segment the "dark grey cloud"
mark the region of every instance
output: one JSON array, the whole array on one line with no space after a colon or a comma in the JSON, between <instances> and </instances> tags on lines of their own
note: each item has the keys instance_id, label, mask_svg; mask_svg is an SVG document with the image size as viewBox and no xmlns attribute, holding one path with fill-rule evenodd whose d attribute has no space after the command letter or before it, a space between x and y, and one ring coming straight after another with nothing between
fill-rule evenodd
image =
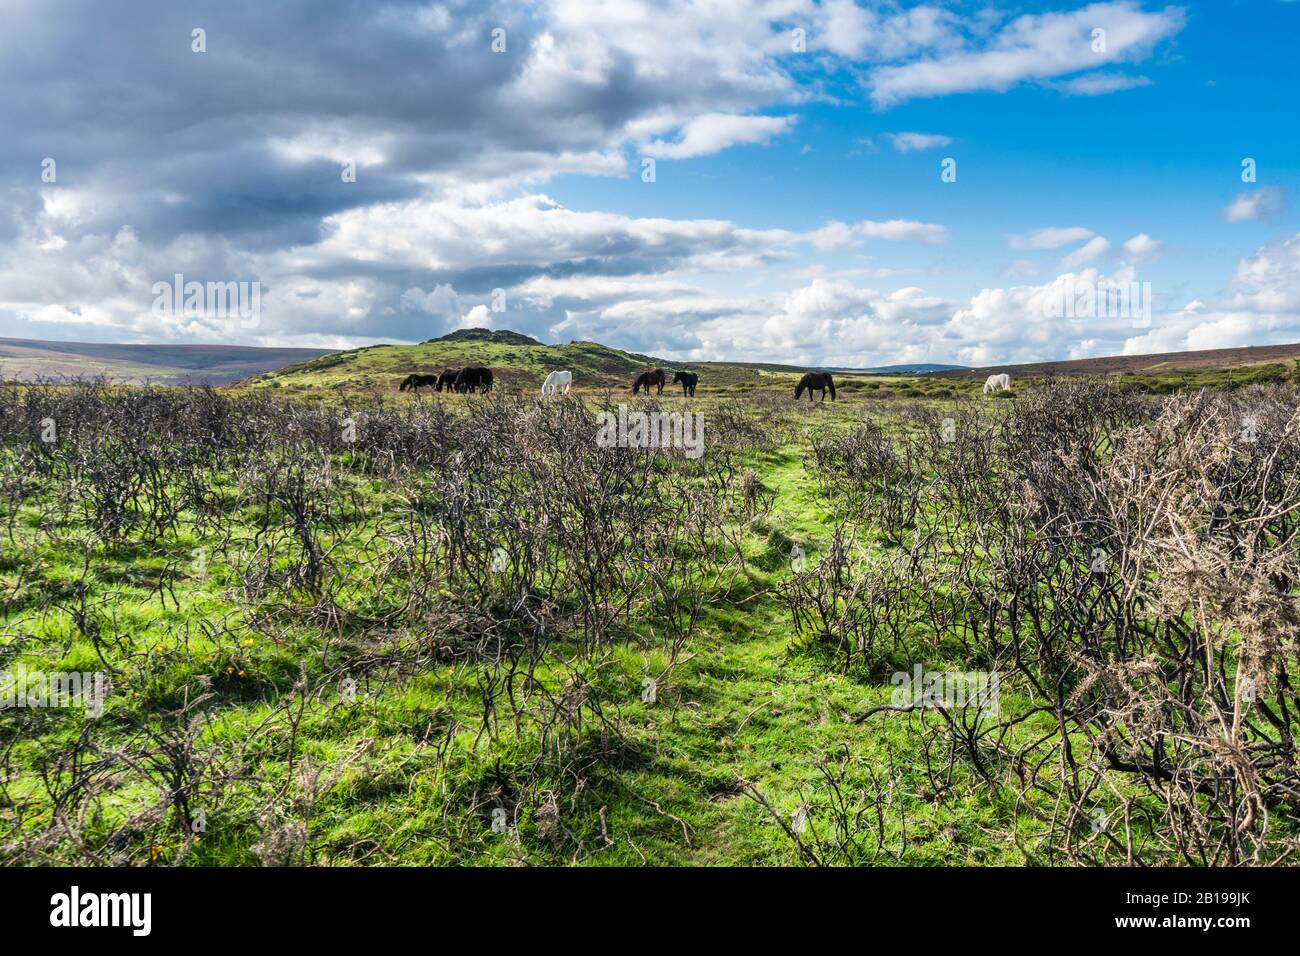
<instances>
[{"instance_id":1,"label":"dark grey cloud","mask_svg":"<svg viewBox=\"0 0 1300 956\"><path fill-rule=\"evenodd\" d=\"M106 196L102 214L133 223L143 238L160 239L195 230L246 231L273 242L280 223L286 245L303 240L304 222L351 207L412 195L438 177L482 179L487 168L508 176L547 171L561 154L606 150L635 118L677 106L756 99L733 80L707 76L648 82L627 50L606 49L597 81L538 65L530 47L544 27L533 19L533 8L495 3L358 2L289 0L274 3L227 0L194 3L45 0L8 6L0 39L0 87L23 95L0 97L0 124L11 144L0 167L0 181L31 186L45 156L57 159L60 185L98 190ZM333 142L331 161L289 161L284 149ZM341 184L336 159L362 160L367 153L382 154L382 162L363 164L356 184ZM492 53L491 32L506 29L507 52ZM206 30L206 53L192 52L191 30ZM546 86L528 98L530 82Z\"/></svg>"},{"instance_id":2,"label":"dark grey cloud","mask_svg":"<svg viewBox=\"0 0 1300 956\"><path fill-rule=\"evenodd\" d=\"M768 30L763 16L737 9L718 35L737 34L735 44L706 38L707 29L667 11L591 9L563 1L545 4L335 0L223 0L219 2L19 0L4 5L0 33L0 88L22 92L0 98L0 123L9 146L0 155L0 321L11 329L26 321L43 330L118 327L125 336L218 334L213 328L152 326L145 316L152 284L173 274L260 281L277 309L264 335L406 336L410 329L398 300L408 288L454 287L466 303L537 276L626 275L672 268L701 252L727 254L746 245L734 236L645 236L619 222L608 231L536 228L518 249L509 235L492 254L475 245L472 222L442 244L468 246L474 257L367 254L366 243L380 242L391 221L379 217L356 242L334 241L349 213L392 208L394 217L422 214L417 199L460 194L466 207L566 171L624 175L628 142L664 134L699 112L747 111L791 94L794 86L753 43ZM646 33L634 24L637 16L662 17L662 29ZM42 160L57 163L57 183L41 182ZM492 34L506 30L506 53L492 52ZM356 163L356 182L345 182L339 173L346 161ZM194 51L193 30L203 29L205 52ZM670 60L707 67L665 69ZM588 16L604 19L588 31Z\"/></svg>"}]
</instances>

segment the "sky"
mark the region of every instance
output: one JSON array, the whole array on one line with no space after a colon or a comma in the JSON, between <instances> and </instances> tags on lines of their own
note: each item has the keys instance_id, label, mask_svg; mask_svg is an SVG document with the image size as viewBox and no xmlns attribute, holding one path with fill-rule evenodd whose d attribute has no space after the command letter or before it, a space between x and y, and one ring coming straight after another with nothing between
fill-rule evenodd
<instances>
[{"instance_id":1,"label":"sky","mask_svg":"<svg viewBox=\"0 0 1300 956\"><path fill-rule=\"evenodd\" d=\"M564 0L512 3L0 0L0 336L61 340L343 347L430 339L461 327L515 329L551 343L586 339L680 361L736 359L844 367L926 362L978 365L1300 341L1300 224L1293 187L1300 181L1300 81L1292 48L1300 30L1300 2L880 3L845 0ZM183 283L247 283L257 307L240 313L164 295L179 274ZM1134 290L1128 308L1109 315L1076 295L1113 286Z\"/></svg>"}]
</instances>

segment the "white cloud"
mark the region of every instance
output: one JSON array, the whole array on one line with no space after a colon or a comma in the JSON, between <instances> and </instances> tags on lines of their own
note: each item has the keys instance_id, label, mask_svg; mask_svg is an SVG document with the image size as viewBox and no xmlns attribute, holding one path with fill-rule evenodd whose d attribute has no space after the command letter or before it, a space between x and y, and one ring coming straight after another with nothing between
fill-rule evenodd
<instances>
[{"instance_id":1,"label":"white cloud","mask_svg":"<svg viewBox=\"0 0 1300 956\"><path fill-rule=\"evenodd\" d=\"M1110 244L1104 237L1096 236L1079 248L1061 259L1061 267L1070 270L1076 269L1094 261L1104 255L1110 249Z\"/></svg>"},{"instance_id":2,"label":"white cloud","mask_svg":"<svg viewBox=\"0 0 1300 956\"><path fill-rule=\"evenodd\" d=\"M1239 261L1228 290L1219 301L1210 303L1194 300L1176 312L1163 316L1152 330L1125 343L1124 354L1232 347L1262 344L1278 344L1300 341L1300 232L1282 240L1262 246Z\"/></svg>"},{"instance_id":3,"label":"white cloud","mask_svg":"<svg viewBox=\"0 0 1300 956\"><path fill-rule=\"evenodd\" d=\"M813 41L809 49L821 48L841 56L857 59L887 60L912 55L925 50L951 48L960 42L958 17L948 11L933 6L917 6L905 11L885 12L874 10L850 0L826 0L819 4L790 3L774 5L773 10L808 18L813 23Z\"/></svg>"},{"instance_id":4,"label":"white cloud","mask_svg":"<svg viewBox=\"0 0 1300 956\"><path fill-rule=\"evenodd\" d=\"M438 315L460 314L459 298L451 285L438 284L428 294L417 288L411 288L402 293L399 302L402 309Z\"/></svg>"},{"instance_id":5,"label":"white cloud","mask_svg":"<svg viewBox=\"0 0 1300 956\"><path fill-rule=\"evenodd\" d=\"M879 264L859 254L817 256L884 242L941 243L946 226L909 219L830 221L802 230L747 227L726 219L643 216L561 206L540 191L561 172L625 177L636 148L669 160L705 156L737 145L767 143L790 132L808 103L830 101L840 82L821 84L822 72L864 76L877 107L912 98L1038 82L1085 96L1149 83L1125 71L1183 25L1178 8L1145 12L1137 2L1093 3L1073 11L1010 18L990 8L864 5L853 0L622 0L616 3L558 0L517 8L427 6L418 15L386 6L339 23L281 6L273 30L236 29L240 7L232 5L223 49L249 69L192 76L167 59L142 59L112 43L84 49L102 58L72 81L15 83L37 98L9 115L46 117L45 128L19 131L86 140L74 181L0 210L0 227L17 230L0 244L0 321L112 338L344 345L384 338L424 339L455 326L482 324L593 338L658 354L870 365L901 361L1007 361L1117 351L1132 328L1043 321L1042 302L1063 281L938 295L917 286L866 288L857 283L915 281L938 270L925 249L868 247L898 258ZM1228 292L1164 317L1149 338L1181 344L1300 335L1299 241L1242 258ZM227 279L262 280L264 326L246 333L205 319L159 318L149 312L149 288L176 272ZM1074 250L1063 263L1092 277L1111 245L1088 228L1049 227L1009 239L1016 250ZM1259 218L1281 207L1282 191L1266 186L1239 197L1224 213L1231 221ZM898 151L942 148L953 141L939 132L882 133ZM213 105L209 123L189 137L167 126L199 97ZM282 206L296 210L293 224L248 238L223 224L278 220ZM510 56L484 56L485 24L510 27ZM1126 264L1157 253L1162 244L1143 233L1123 243ZM810 57L790 57L790 24L808 24ZM361 182L341 191L334 162L356 160ZM509 311L493 314L484 303L493 287L508 289ZM248 90L271 90L279 112L248 118L263 102ZM304 38L273 55L263 36ZM162 140L169 144L166 164L140 157ZM1090 49L1095 26L1107 28L1107 53ZM1010 273L1033 276L1040 265L1018 259ZM0 45L9 54L22 33L11 32ZM189 211L168 221L154 207ZM73 50L90 30L64 38ZM240 209L220 205L245 195Z\"/></svg>"},{"instance_id":6,"label":"white cloud","mask_svg":"<svg viewBox=\"0 0 1300 956\"><path fill-rule=\"evenodd\" d=\"M480 303L474 306L461 316L457 323L457 328L493 328L493 314L485 304Z\"/></svg>"},{"instance_id":7,"label":"white cloud","mask_svg":"<svg viewBox=\"0 0 1300 956\"><path fill-rule=\"evenodd\" d=\"M870 74L871 98L878 107L889 107L909 99L980 90L1004 91L1024 81L1049 79L1146 56L1157 42L1179 32L1185 20L1181 9L1173 6L1157 12L1147 12L1128 0L1124 2L1094 3L1071 12L1019 16L995 34L985 48L948 53L899 65L878 68ZM1093 29L1106 30L1106 48L1100 52L1093 49Z\"/></svg>"},{"instance_id":8,"label":"white cloud","mask_svg":"<svg viewBox=\"0 0 1300 956\"><path fill-rule=\"evenodd\" d=\"M719 113L712 113L692 118L682 128L680 138L677 142L651 141L644 147L644 154L655 158L684 159L715 153L734 145L746 143L765 143L773 137L789 132L798 118L792 115L775 117L734 115Z\"/></svg>"},{"instance_id":9,"label":"white cloud","mask_svg":"<svg viewBox=\"0 0 1300 956\"><path fill-rule=\"evenodd\" d=\"M1144 259L1155 255L1163 248L1163 243L1144 233L1140 233L1125 241L1122 248L1134 259Z\"/></svg>"},{"instance_id":10,"label":"white cloud","mask_svg":"<svg viewBox=\"0 0 1300 956\"><path fill-rule=\"evenodd\" d=\"M931 243L944 241L947 237L947 229L942 225L895 219L883 222L871 221L863 221L857 225L856 230L863 236L891 241L919 241Z\"/></svg>"},{"instance_id":11,"label":"white cloud","mask_svg":"<svg viewBox=\"0 0 1300 956\"><path fill-rule=\"evenodd\" d=\"M662 269L691 266L698 258L712 268L732 268L760 264L793 245L812 241L823 233L744 229L727 220L640 218L605 212L571 210L540 193L498 202L469 203L449 198L378 204L327 217L328 238L319 243L291 250L277 266L316 270L359 262L382 264L384 269L407 268L451 272L470 270L482 274L496 268L534 272L565 263L601 260L604 270L617 269L621 259Z\"/></svg>"},{"instance_id":12,"label":"white cloud","mask_svg":"<svg viewBox=\"0 0 1300 956\"><path fill-rule=\"evenodd\" d=\"M1011 236L1008 244L1013 248L1038 250L1055 249L1068 244L1085 240L1096 235L1093 231L1084 227L1047 227L1026 235Z\"/></svg>"},{"instance_id":13,"label":"white cloud","mask_svg":"<svg viewBox=\"0 0 1300 956\"><path fill-rule=\"evenodd\" d=\"M809 240L815 248L821 251L828 251L847 247L855 244L855 233L853 228L844 222L833 221L807 235Z\"/></svg>"},{"instance_id":14,"label":"white cloud","mask_svg":"<svg viewBox=\"0 0 1300 956\"><path fill-rule=\"evenodd\" d=\"M1066 92L1075 95L1093 96L1104 95L1129 89L1150 86L1152 81L1147 76L1102 73L1097 71L1062 82L1059 87Z\"/></svg>"},{"instance_id":15,"label":"white cloud","mask_svg":"<svg viewBox=\"0 0 1300 956\"><path fill-rule=\"evenodd\" d=\"M1269 186L1264 186L1251 191L1240 193L1223 211L1224 218L1230 222L1266 219L1282 210L1284 203L1284 194L1280 188Z\"/></svg>"},{"instance_id":16,"label":"white cloud","mask_svg":"<svg viewBox=\"0 0 1300 956\"><path fill-rule=\"evenodd\" d=\"M1228 294L1216 303L1190 302L1178 312L1161 314L1156 306L1151 328L1134 335L1132 317L1061 317L1058 306L1067 289L1089 282L1096 286L1139 281L1132 266L1103 275L1095 267L1062 274L1042 284L983 289L958 302L912 285L888 291L859 286L846 277L818 276L784 293L748 295L720 292L675 274L561 278L537 277L511 291L511 299L523 299L564 316L547 327L552 336L613 341L639 351L681 359L741 358L810 364L871 365L918 361L949 361L975 365L1230 346L1300 339L1300 234L1287 241L1262 247L1239 263Z\"/></svg>"},{"instance_id":17,"label":"white cloud","mask_svg":"<svg viewBox=\"0 0 1300 956\"><path fill-rule=\"evenodd\" d=\"M1043 284L981 289L964 301L953 301L912 286L888 292L859 286L842 279L819 277L784 294L749 297L725 296L707 290L640 278L631 303L614 284L597 289L588 303L566 300L565 331L595 338L628 331L638 317L654 316L653 331L641 351L681 358L728 358L864 366L914 361L959 362L972 365L1000 364L1113 354L1137 354L1300 340L1300 236L1262 247L1239 263L1228 294L1215 304L1194 300L1176 312L1162 314L1154 301L1150 328L1135 335L1132 316L1061 316L1059 305L1068 290L1138 282L1137 272L1129 266L1104 275L1094 267L1062 274Z\"/></svg>"},{"instance_id":18,"label":"white cloud","mask_svg":"<svg viewBox=\"0 0 1300 956\"><path fill-rule=\"evenodd\" d=\"M951 137L940 134L930 134L914 132L899 132L884 134L898 152L918 151L949 146L953 141Z\"/></svg>"}]
</instances>

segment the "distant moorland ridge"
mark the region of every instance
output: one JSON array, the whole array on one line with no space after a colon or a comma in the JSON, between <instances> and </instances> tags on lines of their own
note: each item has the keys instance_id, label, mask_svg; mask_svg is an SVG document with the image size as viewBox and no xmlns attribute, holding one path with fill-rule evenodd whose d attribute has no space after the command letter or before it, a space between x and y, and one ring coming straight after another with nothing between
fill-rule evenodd
<instances>
[{"instance_id":1,"label":"distant moorland ridge","mask_svg":"<svg viewBox=\"0 0 1300 956\"><path fill-rule=\"evenodd\" d=\"M0 378L25 381L95 377L102 376L116 383L206 384L221 385L328 354L327 350L306 348L271 348L217 345L79 343L9 338L0 338Z\"/></svg>"},{"instance_id":2,"label":"distant moorland ridge","mask_svg":"<svg viewBox=\"0 0 1300 956\"><path fill-rule=\"evenodd\" d=\"M554 368L570 369L585 385L620 385L629 373L651 366L707 371L710 382L736 384L800 372L810 367L768 362L718 361L675 361L586 341L549 345L515 330L462 329L416 344L374 345L348 350L207 345L83 343L0 338L0 378L12 380L68 379L101 376L119 383L194 384L222 385L240 382L257 386L292 387L386 387L410 372L479 363L496 369L504 384L528 385ZM1300 343L976 367L920 363L860 368L826 365L838 375L980 380L992 372L1009 372L1014 378L1065 375L1168 375L1211 370L1226 370L1300 361Z\"/></svg>"}]
</instances>

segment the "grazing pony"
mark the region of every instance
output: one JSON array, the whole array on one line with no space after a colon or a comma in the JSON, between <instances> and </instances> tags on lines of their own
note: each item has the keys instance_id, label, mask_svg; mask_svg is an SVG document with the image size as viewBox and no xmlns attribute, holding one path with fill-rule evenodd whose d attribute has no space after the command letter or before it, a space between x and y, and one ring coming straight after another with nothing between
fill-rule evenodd
<instances>
[{"instance_id":1,"label":"grazing pony","mask_svg":"<svg viewBox=\"0 0 1300 956\"><path fill-rule=\"evenodd\" d=\"M491 391L493 383L493 374L491 370L485 367L468 367L460 370L455 381L454 390L459 393L472 393L477 390L486 393Z\"/></svg>"},{"instance_id":2,"label":"grazing pony","mask_svg":"<svg viewBox=\"0 0 1300 956\"><path fill-rule=\"evenodd\" d=\"M989 375L984 385L983 389L984 395L990 392L1007 391L1011 390L1010 377L1007 373Z\"/></svg>"},{"instance_id":3,"label":"grazing pony","mask_svg":"<svg viewBox=\"0 0 1300 956\"><path fill-rule=\"evenodd\" d=\"M461 369L453 369L447 368L437 377L436 391L440 393L445 389L449 392L453 391L455 383Z\"/></svg>"},{"instance_id":4,"label":"grazing pony","mask_svg":"<svg viewBox=\"0 0 1300 956\"><path fill-rule=\"evenodd\" d=\"M561 387L566 395L572 383L572 372L567 370L557 370L549 373L542 386L541 393L543 398L555 394Z\"/></svg>"},{"instance_id":5,"label":"grazing pony","mask_svg":"<svg viewBox=\"0 0 1300 956\"><path fill-rule=\"evenodd\" d=\"M440 377L430 374L412 373L405 378L398 387L400 392L414 391L418 395L420 387L437 387Z\"/></svg>"},{"instance_id":6,"label":"grazing pony","mask_svg":"<svg viewBox=\"0 0 1300 956\"><path fill-rule=\"evenodd\" d=\"M657 368L643 373L635 379L632 391L635 396L642 387L648 396L652 386L657 386L657 394L661 395L665 386L666 376L663 368Z\"/></svg>"},{"instance_id":7,"label":"grazing pony","mask_svg":"<svg viewBox=\"0 0 1300 956\"><path fill-rule=\"evenodd\" d=\"M698 374L684 371L676 371L672 381L673 385L680 383L683 388L683 395L686 396L694 397L698 380Z\"/></svg>"},{"instance_id":8,"label":"grazing pony","mask_svg":"<svg viewBox=\"0 0 1300 956\"><path fill-rule=\"evenodd\" d=\"M809 372L802 376L795 390L795 399L800 398L804 390L808 391L810 402L814 401L812 391L821 390L821 402L825 401L827 391L829 391L832 401L836 400L836 391L831 374L827 372Z\"/></svg>"}]
</instances>

